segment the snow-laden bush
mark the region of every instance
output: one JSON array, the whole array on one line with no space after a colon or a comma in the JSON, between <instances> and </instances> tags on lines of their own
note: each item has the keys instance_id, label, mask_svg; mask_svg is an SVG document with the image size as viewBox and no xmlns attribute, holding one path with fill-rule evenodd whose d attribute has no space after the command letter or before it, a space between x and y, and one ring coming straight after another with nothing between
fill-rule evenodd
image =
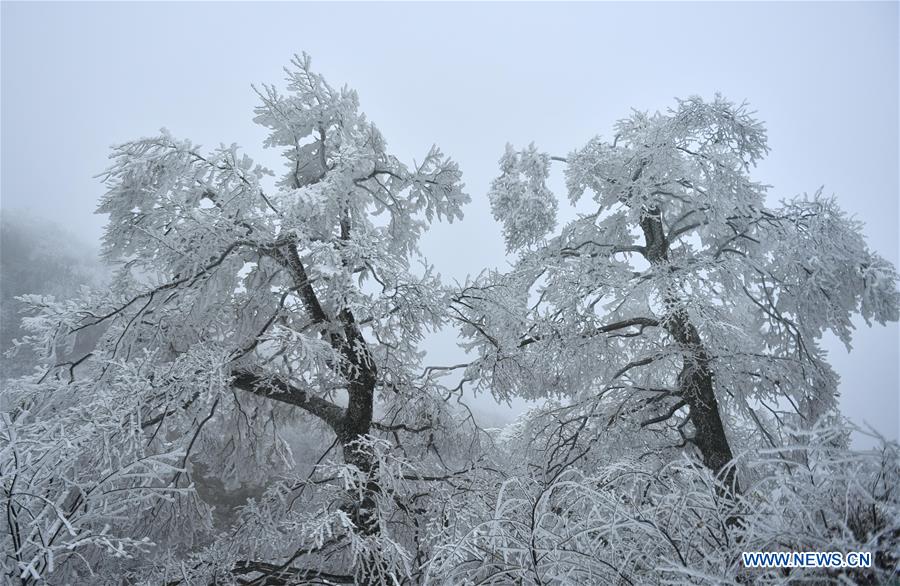
<instances>
[{"instance_id":1,"label":"snow-laden bush","mask_svg":"<svg viewBox=\"0 0 900 586\"><path fill-rule=\"evenodd\" d=\"M797 433L797 445L750 455L744 463L762 475L739 495L729 494L709 470L686 458L652 469L639 460L624 460L595 469L571 467L547 484L524 475L510 478L501 485L493 512L456 541L442 545L428 567L426 584L690 584L887 583L897 577L900 542L900 456L897 443L881 440L878 448L859 452L842 447L845 429L832 427ZM865 570L830 570L816 569L768 570L744 568L741 553L761 551L873 552L873 567Z\"/></svg>"}]
</instances>

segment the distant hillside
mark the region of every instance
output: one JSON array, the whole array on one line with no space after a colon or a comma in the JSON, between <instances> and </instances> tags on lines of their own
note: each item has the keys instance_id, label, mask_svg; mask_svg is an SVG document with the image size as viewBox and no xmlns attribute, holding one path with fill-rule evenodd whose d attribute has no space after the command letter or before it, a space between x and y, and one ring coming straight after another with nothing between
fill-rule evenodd
<instances>
[{"instance_id":1,"label":"distant hillside","mask_svg":"<svg viewBox=\"0 0 900 586\"><path fill-rule=\"evenodd\" d=\"M25 333L21 330L22 306L14 297L31 293L65 298L70 296L82 285L97 285L104 281L104 270L99 261L97 248L82 241L69 230L54 223L19 210L0 210L0 353L0 378L8 378L25 374L33 368L33 356L20 352L15 356L6 356L13 346L12 341Z\"/></svg>"}]
</instances>

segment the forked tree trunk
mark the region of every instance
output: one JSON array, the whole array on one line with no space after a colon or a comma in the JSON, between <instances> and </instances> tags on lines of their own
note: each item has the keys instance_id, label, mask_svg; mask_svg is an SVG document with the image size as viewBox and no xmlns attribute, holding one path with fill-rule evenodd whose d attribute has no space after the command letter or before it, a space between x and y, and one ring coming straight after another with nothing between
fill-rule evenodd
<instances>
[{"instance_id":1,"label":"forked tree trunk","mask_svg":"<svg viewBox=\"0 0 900 586\"><path fill-rule=\"evenodd\" d=\"M728 466L733 457L720 414L709 357L698 331L690 321L686 310L680 306L673 296L664 300L672 313L664 326L680 347L684 355L682 367L677 379L679 394L689 409L689 418L695 429L693 440L701 455L704 465L720 477L726 487L735 492L739 490L733 468ZM645 211L640 223L645 237L646 257L651 264L658 266L668 261L668 244L658 209L653 208Z\"/></svg>"},{"instance_id":2,"label":"forked tree trunk","mask_svg":"<svg viewBox=\"0 0 900 586\"><path fill-rule=\"evenodd\" d=\"M374 395L378 371L368 346L350 310L345 308L335 318L329 319L322 307L311 285L296 248L289 247L276 255L290 270L308 312L314 323L324 326L321 331L323 336L341 357L341 372L346 383L349 397L348 406L344 409L327 400L297 388L284 381L261 378L253 372L236 372L233 383L236 387L264 397L297 406L318 417L333 430L341 447L345 463L356 467L361 473L364 485L348 495L348 503L343 507L361 535L372 536L379 534L376 499L381 491L377 478L377 462L362 440L370 433L373 420ZM365 569L355 574L356 583L367 585L379 582ZM255 571L265 572L269 564L254 563L240 569L261 568ZM286 583L278 576L269 576L264 583L272 585ZM365 561L366 567L374 567L377 560L373 558Z\"/></svg>"},{"instance_id":3,"label":"forked tree trunk","mask_svg":"<svg viewBox=\"0 0 900 586\"><path fill-rule=\"evenodd\" d=\"M342 453L345 463L355 466L363 475L365 483L360 492L349 495L351 501L345 509L361 534L371 536L379 533L376 510L376 497L381 492L377 479L377 464L373 455L359 441L370 433L373 419L374 392L378 373L373 356L354 316L348 307L341 310L334 319L330 319L324 310L312 286L296 247L292 244L276 254L290 271L307 311L314 322L339 328L343 333L327 328L322 331L324 337L341 357L341 372L347 383L348 397L348 406L339 416L328 422L335 432L342 449ZM341 239L349 239L349 221L341 219ZM364 571L357 579L360 584L369 584L375 581Z\"/></svg>"}]
</instances>

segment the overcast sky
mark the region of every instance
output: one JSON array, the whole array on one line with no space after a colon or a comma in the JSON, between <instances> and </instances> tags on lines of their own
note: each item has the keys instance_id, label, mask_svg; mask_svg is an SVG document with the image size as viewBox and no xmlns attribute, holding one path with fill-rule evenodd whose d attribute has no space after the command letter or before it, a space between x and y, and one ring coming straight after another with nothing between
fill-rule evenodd
<instances>
[{"instance_id":1,"label":"overcast sky","mask_svg":"<svg viewBox=\"0 0 900 586\"><path fill-rule=\"evenodd\" d=\"M490 217L486 193L506 141L521 146L533 141L542 149L562 156L597 134L609 135L613 123L634 108L651 111L672 106L674 97L724 95L735 101L747 100L768 126L771 152L753 176L772 186L773 200L824 187L865 225L870 245L896 265L898 254L898 2L867 3L413 4L257 4L241 3L67 4L2 2L2 207L28 210L59 222L88 241L98 241L105 218L92 213L103 186L93 177L107 166L108 145L156 133L160 127L209 147L235 142L260 161L281 172L278 156L259 147L265 131L251 122L256 99L250 83L282 82L282 68L294 53L309 52L315 67L333 84L357 88L364 112L380 127L395 154L410 163L435 143L460 163L472 200L463 223L436 228L425 238L424 251L445 277L460 279L485 267L506 264L499 226ZM844 412L896 439L900 417L898 326L859 329L851 355L829 340L832 362L841 374ZM430 357L438 363L458 359L451 334L432 339Z\"/></svg>"}]
</instances>

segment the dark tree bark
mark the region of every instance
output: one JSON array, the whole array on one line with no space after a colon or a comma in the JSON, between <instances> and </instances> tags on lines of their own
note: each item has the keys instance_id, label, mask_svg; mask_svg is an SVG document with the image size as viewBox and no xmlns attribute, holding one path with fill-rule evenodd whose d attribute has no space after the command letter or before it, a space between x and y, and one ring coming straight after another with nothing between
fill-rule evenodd
<instances>
[{"instance_id":1,"label":"dark tree bark","mask_svg":"<svg viewBox=\"0 0 900 586\"><path fill-rule=\"evenodd\" d=\"M340 369L347 386L349 401L346 409L279 380L265 379L251 372L237 372L233 384L244 390L299 407L316 416L331 427L341 445L345 462L356 466L368 479L362 500L353 507L353 518L360 530L367 535L378 531L373 521L374 495L380 491L375 477L376 469L373 457L358 441L371 432L372 428L374 395L378 372L367 343L351 311L343 307L334 318L329 316L320 301L308 277L301 258L293 243L271 253L290 273L309 317L320 329L321 334L341 358Z\"/></svg>"},{"instance_id":2,"label":"dark tree bark","mask_svg":"<svg viewBox=\"0 0 900 586\"><path fill-rule=\"evenodd\" d=\"M720 414L715 392L714 379L709 357L698 331L690 321L686 311L673 296L664 296L664 301L669 307L671 314L663 325L679 345L684 355L682 368L678 376L678 393L689 409L689 418L695 429L695 434L692 440L700 452L704 465L718 475L730 490L739 491L733 470L728 465L733 457ZM644 211L640 224L645 238L646 259L655 267L667 263L669 243L665 233L659 208L652 208Z\"/></svg>"},{"instance_id":3,"label":"dark tree bark","mask_svg":"<svg viewBox=\"0 0 900 586\"><path fill-rule=\"evenodd\" d=\"M292 244L273 255L291 274L308 315L341 359L340 369L347 385L348 405L346 409L278 379L266 378L251 372L236 372L233 384L238 388L301 408L321 419L333 430L341 447L344 461L360 470L365 480L361 496L353 495L344 509L350 516L359 532L365 535L377 535L379 531L376 513L376 497L381 491L377 478L377 464L372 453L359 441L371 432L373 420L374 391L377 381L378 371L368 345L351 311L345 307L334 317L330 317L322 305L309 280L298 251ZM363 571L355 577L356 583L363 584L375 583L373 578ZM284 576L280 574L267 583L280 584Z\"/></svg>"},{"instance_id":4,"label":"dark tree bark","mask_svg":"<svg viewBox=\"0 0 900 586\"><path fill-rule=\"evenodd\" d=\"M381 491L376 479L376 464L372 454L359 444L358 440L370 433L373 419L374 391L377 379L377 369L367 345L350 311L344 308L339 317L345 328L344 355L353 357L352 368L344 375L349 377L348 391L349 399L347 408L338 433L338 438L341 443L345 462L354 465L364 474L367 479L362 498L353 512L352 517L362 533L370 535L378 533L378 528L374 515L375 504L374 497Z\"/></svg>"}]
</instances>

